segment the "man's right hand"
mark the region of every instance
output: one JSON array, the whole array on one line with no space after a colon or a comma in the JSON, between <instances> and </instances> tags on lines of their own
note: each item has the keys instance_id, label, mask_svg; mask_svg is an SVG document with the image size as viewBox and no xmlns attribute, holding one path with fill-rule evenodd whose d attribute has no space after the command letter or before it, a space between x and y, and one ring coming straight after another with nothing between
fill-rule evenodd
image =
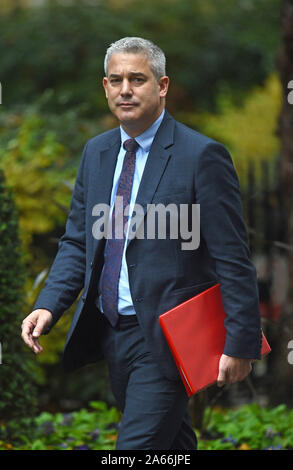
<instances>
[{"instance_id":1,"label":"man's right hand","mask_svg":"<svg viewBox=\"0 0 293 470\"><path fill-rule=\"evenodd\" d=\"M45 309L36 309L25 318L22 323L22 332L21 336L24 341L36 354L40 353L43 349L38 340L38 338L42 333L50 324L53 318L52 313Z\"/></svg>"}]
</instances>

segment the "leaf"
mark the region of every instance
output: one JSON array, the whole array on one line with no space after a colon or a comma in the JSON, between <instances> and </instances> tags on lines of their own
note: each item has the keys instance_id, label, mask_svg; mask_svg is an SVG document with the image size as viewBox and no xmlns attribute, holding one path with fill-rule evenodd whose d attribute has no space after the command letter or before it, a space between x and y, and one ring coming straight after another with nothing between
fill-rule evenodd
<instances>
[{"instance_id":1,"label":"leaf","mask_svg":"<svg viewBox=\"0 0 293 470\"><path fill-rule=\"evenodd\" d=\"M106 403L99 401L91 401L90 404L91 408L96 409L94 410L106 411L107 407Z\"/></svg>"},{"instance_id":2,"label":"leaf","mask_svg":"<svg viewBox=\"0 0 293 470\"><path fill-rule=\"evenodd\" d=\"M35 441L34 441L32 445L31 450L46 450L47 448L41 440L37 440Z\"/></svg>"}]
</instances>

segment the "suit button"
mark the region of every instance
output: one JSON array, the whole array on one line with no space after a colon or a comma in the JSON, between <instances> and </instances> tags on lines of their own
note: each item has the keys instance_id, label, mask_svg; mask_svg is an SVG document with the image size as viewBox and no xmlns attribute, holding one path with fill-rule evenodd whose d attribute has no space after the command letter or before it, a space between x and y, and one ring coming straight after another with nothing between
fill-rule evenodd
<instances>
[{"instance_id":1,"label":"suit button","mask_svg":"<svg viewBox=\"0 0 293 470\"><path fill-rule=\"evenodd\" d=\"M133 264L129 265L130 268L132 268L136 266L136 264Z\"/></svg>"},{"instance_id":2,"label":"suit button","mask_svg":"<svg viewBox=\"0 0 293 470\"><path fill-rule=\"evenodd\" d=\"M135 298L136 302L142 302L143 300L143 298L136 298L136 300Z\"/></svg>"},{"instance_id":3,"label":"suit button","mask_svg":"<svg viewBox=\"0 0 293 470\"><path fill-rule=\"evenodd\" d=\"M91 261L90 266L92 269L93 265L93 261Z\"/></svg>"},{"instance_id":4,"label":"suit button","mask_svg":"<svg viewBox=\"0 0 293 470\"><path fill-rule=\"evenodd\" d=\"M82 301L85 302L86 298L86 296L82 296Z\"/></svg>"}]
</instances>

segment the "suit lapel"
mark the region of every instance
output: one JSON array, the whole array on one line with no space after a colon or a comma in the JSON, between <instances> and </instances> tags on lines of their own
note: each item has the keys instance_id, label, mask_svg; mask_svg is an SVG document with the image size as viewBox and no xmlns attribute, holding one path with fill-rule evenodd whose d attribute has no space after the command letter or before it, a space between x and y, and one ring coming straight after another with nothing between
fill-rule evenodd
<instances>
[{"instance_id":1,"label":"suit lapel","mask_svg":"<svg viewBox=\"0 0 293 470\"><path fill-rule=\"evenodd\" d=\"M113 181L114 174L117 161L117 157L119 152L121 143L120 136L120 129L115 129L112 136L108 146L100 151L100 157L98 173L99 174L98 183L98 187L96 192L98 201L103 203L110 204L110 198L112 189Z\"/></svg>"},{"instance_id":2,"label":"suit lapel","mask_svg":"<svg viewBox=\"0 0 293 470\"><path fill-rule=\"evenodd\" d=\"M95 190L95 204L100 203L106 204L110 206L110 201L114 174L117 161L117 157L120 149L121 142L120 133L120 129L116 127L112 132L109 137L108 143L100 152L98 171L97 186ZM94 238L94 252L97 257L98 246L101 245L101 240Z\"/></svg>"}]
</instances>

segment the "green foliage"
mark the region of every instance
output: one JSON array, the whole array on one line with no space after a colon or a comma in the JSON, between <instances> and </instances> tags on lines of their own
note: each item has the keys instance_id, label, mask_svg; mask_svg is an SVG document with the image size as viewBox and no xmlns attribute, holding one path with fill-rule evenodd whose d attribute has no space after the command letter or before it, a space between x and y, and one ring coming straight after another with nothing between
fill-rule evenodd
<instances>
[{"instance_id":1,"label":"green foliage","mask_svg":"<svg viewBox=\"0 0 293 470\"><path fill-rule=\"evenodd\" d=\"M58 140L53 128L48 127L47 119L33 112L22 115L14 116L14 120L7 119L2 129L0 137L0 162L5 171L7 181L14 189L16 202L20 215L20 226L22 238L25 248L29 246L33 235L50 232L54 226L63 222L65 218L57 203L67 206L69 202L70 192L60 181L73 175L71 170L66 168L66 164L69 160L68 151Z\"/></svg>"},{"instance_id":2,"label":"green foliage","mask_svg":"<svg viewBox=\"0 0 293 470\"><path fill-rule=\"evenodd\" d=\"M54 414L44 412L35 418L29 434L23 432L23 421L10 423L9 426L14 429L14 434L16 437L18 429L18 437L13 441L8 442L5 440L0 441L0 450L12 449L17 450L84 450L89 449L91 450L114 449L120 417L120 414L115 407L110 408L103 402L90 402L91 410L83 409L73 412L64 414L60 413Z\"/></svg>"},{"instance_id":3,"label":"green foliage","mask_svg":"<svg viewBox=\"0 0 293 470\"><path fill-rule=\"evenodd\" d=\"M203 132L221 142L225 144L230 150L239 176L246 176L249 165L253 162L257 164L266 161L274 164L280 150L280 144L277 134L277 124L282 102L282 92L280 80L274 73L266 81L263 87L257 87L252 90L241 106L237 106L231 102L231 96L225 95L219 96L219 111L217 114L203 113L197 118L197 123ZM261 167L256 165L256 178L260 176L262 171Z\"/></svg>"},{"instance_id":4,"label":"green foliage","mask_svg":"<svg viewBox=\"0 0 293 470\"><path fill-rule=\"evenodd\" d=\"M0 31L1 80L5 89L4 104L28 104L37 99L46 90L52 90L52 96L46 108L63 113L65 108L74 108L82 104L84 115L91 116L108 111L101 83L103 75L103 60L106 49L110 43L124 36L142 36L157 42L166 52L169 73L172 79L169 101L173 109L185 107L189 109L205 108L214 109L218 93L224 88L229 88L238 99L256 83L261 84L275 68L275 51L279 41L279 0L181 0L150 0L146 2L141 0L85 2L77 0L66 6L49 1L46 7L21 10L0 18Z\"/></svg>"},{"instance_id":5,"label":"green foliage","mask_svg":"<svg viewBox=\"0 0 293 470\"><path fill-rule=\"evenodd\" d=\"M210 417L210 421L204 436L200 440L199 448L205 450L227 449L232 450L256 450L279 449L293 449L293 410L287 409L285 405L280 405L275 408L271 408L260 407L258 404L254 403L250 405L245 405L236 409L218 410L213 410ZM205 410L208 416L211 410ZM208 435L210 439L204 439Z\"/></svg>"},{"instance_id":6,"label":"green foliage","mask_svg":"<svg viewBox=\"0 0 293 470\"><path fill-rule=\"evenodd\" d=\"M0 394L0 411L1 419L26 416L29 410L32 415L36 409L35 390L33 384L34 376L31 361L20 336L20 328L26 305L24 287L25 275L18 232L18 219L12 193L6 186L4 175L1 169L0 174L0 298L0 339L2 347L2 352L0 368L1 389Z\"/></svg>"},{"instance_id":7,"label":"green foliage","mask_svg":"<svg viewBox=\"0 0 293 470\"><path fill-rule=\"evenodd\" d=\"M4 168L7 181L14 191L16 203L20 216L20 229L21 237L26 256L38 260L40 254L31 251L34 236L52 233L60 226L63 231L71 195L72 189L80 160L82 149L87 139L100 130L100 126L94 120L91 124L86 120L79 119L78 111L69 110L60 116L56 114L47 114L41 110L48 100L50 93L44 93L38 102L24 110L10 112L0 109L0 164Z\"/></svg>"},{"instance_id":8,"label":"green foliage","mask_svg":"<svg viewBox=\"0 0 293 470\"><path fill-rule=\"evenodd\" d=\"M54 414L46 412L42 413L34 419L28 432L25 419L8 423L9 427L14 430L14 440L1 439L0 444L0 450L56 450L110 450L114 449L120 422L121 415L114 406L110 408L102 401L95 401L90 403L90 409L84 409L66 414L58 413ZM209 414L209 424L202 437L198 432L199 450L252 450L293 449L293 410L288 409L283 405L273 408L265 408L254 403L249 405L244 405L236 409L222 409L206 410L206 418Z\"/></svg>"}]
</instances>

